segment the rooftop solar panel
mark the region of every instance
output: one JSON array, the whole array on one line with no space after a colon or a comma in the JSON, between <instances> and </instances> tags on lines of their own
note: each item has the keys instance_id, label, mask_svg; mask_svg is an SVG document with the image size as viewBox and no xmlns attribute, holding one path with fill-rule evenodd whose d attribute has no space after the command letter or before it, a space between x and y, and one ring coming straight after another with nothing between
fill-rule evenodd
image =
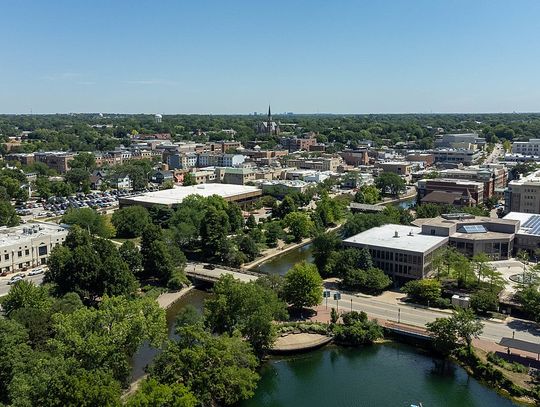
<instances>
[{"instance_id":1,"label":"rooftop solar panel","mask_svg":"<svg viewBox=\"0 0 540 407\"><path fill-rule=\"evenodd\" d=\"M522 229L528 229L529 234L539 235L540 233L540 215L533 215L522 225Z\"/></svg>"}]
</instances>

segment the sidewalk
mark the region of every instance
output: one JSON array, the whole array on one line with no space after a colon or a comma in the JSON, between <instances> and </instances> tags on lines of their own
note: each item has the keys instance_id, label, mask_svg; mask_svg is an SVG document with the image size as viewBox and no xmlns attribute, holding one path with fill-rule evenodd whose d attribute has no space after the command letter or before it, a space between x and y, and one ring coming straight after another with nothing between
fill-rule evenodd
<instances>
[{"instance_id":1,"label":"sidewalk","mask_svg":"<svg viewBox=\"0 0 540 407\"><path fill-rule=\"evenodd\" d=\"M174 303L191 290L195 288L192 284L191 286L183 288L179 291L175 292L171 292L160 294L157 299L158 304L161 308L166 309L170 307Z\"/></svg>"}]
</instances>

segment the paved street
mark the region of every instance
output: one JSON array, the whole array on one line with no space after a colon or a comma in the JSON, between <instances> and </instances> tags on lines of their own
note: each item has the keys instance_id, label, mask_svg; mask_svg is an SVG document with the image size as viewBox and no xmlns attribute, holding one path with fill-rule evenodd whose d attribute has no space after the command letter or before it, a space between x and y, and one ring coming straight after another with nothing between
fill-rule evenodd
<instances>
[{"instance_id":1,"label":"paved street","mask_svg":"<svg viewBox=\"0 0 540 407\"><path fill-rule=\"evenodd\" d=\"M0 296L3 296L8 294L11 287L12 286L7 284L11 277L11 275L4 277L0 277ZM44 275L40 274L41 275L29 276L25 277L25 280L31 281L38 285L42 283ZM27 274L27 272L24 273Z\"/></svg>"},{"instance_id":2,"label":"paved street","mask_svg":"<svg viewBox=\"0 0 540 407\"><path fill-rule=\"evenodd\" d=\"M450 316L449 312L420 308L405 304L394 304L381 301L373 297L359 297L352 295L342 294L342 298L339 302L339 309L344 311L351 310L351 298L352 300L352 309L356 311L364 311L371 317L389 320L398 321L398 312L400 322L416 326L425 326L426 323L441 317ZM537 324L531 322L508 318L506 323L498 322L484 321L484 331L480 338L492 341L497 342L503 337L512 337L512 333L515 332L515 338L532 342L540 342L540 330ZM332 296L328 301L328 307L337 307L336 301L334 301Z\"/></svg>"}]
</instances>

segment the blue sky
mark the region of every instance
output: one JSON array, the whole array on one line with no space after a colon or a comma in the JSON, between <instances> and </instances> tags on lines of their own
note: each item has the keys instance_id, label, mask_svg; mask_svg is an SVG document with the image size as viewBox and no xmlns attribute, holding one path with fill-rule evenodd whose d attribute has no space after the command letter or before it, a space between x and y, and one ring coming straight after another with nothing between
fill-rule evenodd
<instances>
[{"instance_id":1,"label":"blue sky","mask_svg":"<svg viewBox=\"0 0 540 407\"><path fill-rule=\"evenodd\" d=\"M363 0L187 1L94 0L90 1L24 0L5 0L0 3L0 113L106 112L141 113L245 113L265 110L269 102L276 112L316 113L485 112L540 111L540 0Z\"/></svg>"}]
</instances>

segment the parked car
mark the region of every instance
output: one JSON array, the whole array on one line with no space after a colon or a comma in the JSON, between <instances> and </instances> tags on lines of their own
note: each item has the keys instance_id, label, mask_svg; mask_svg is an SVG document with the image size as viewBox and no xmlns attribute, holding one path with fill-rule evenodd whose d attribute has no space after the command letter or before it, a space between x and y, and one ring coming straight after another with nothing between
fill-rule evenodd
<instances>
[{"instance_id":1,"label":"parked car","mask_svg":"<svg viewBox=\"0 0 540 407\"><path fill-rule=\"evenodd\" d=\"M44 273L44 270L41 268L37 268L32 270L27 274L30 276L32 276L42 274Z\"/></svg>"},{"instance_id":2,"label":"parked car","mask_svg":"<svg viewBox=\"0 0 540 407\"><path fill-rule=\"evenodd\" d=\"M213 270L216 268L213 264L205 264L203 267L204 269Z\"/></svg>"}]
</instances>

